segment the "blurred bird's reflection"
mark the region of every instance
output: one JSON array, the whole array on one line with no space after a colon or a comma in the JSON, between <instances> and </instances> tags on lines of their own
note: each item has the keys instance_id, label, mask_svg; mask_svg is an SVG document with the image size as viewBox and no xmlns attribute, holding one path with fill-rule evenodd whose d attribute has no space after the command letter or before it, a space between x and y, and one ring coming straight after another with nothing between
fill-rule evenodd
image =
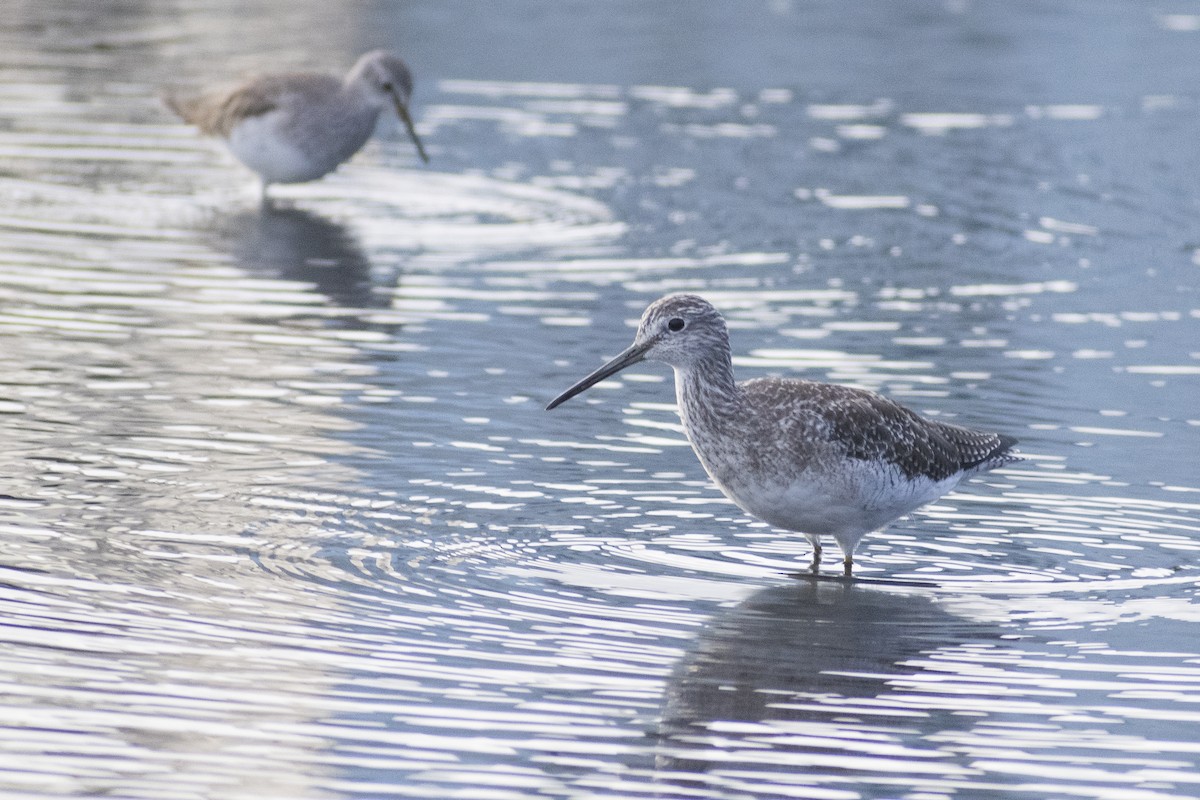
<instances>
[{"instance_id":1,"label":"blurred bird's reflection","mask_svg":"<svg viewBox=\"0 0 1200 800\"><path fill-rule=\"evenodd\" d=\"M304 209L265 203L252 211L246 211L222 220L218 227L222 238L228 238L227 248L247 274L308 283L335 305L352 308L377 308L389 305L389 294L374 290L371 264L354 234L345 226Z\"/></svg>"},{"instance_id":2,"label":"blurred bird's reflection","mask_svg":"<svg viewBox=\"0 0 1200 800\"><path fill-rule=\"evenodd\" d=\"M888 739L886 729L899 725L942 730L962 727L964 723L943 708L910 708L889 699L897 680L923 673L921 665L908 663L925 654L974 642L993 642L999 633L988 626L950 614L930 598L918 593L803 581L762 590L711 622L700 635L692 651L675 669L667 691L659 729L660 742L656 766L668 782L694 788L706 772L754 765L794 773L813 767L837 770L846 756L865 757L864 741ZM935 750L923 755L936 758L942 755Z\"/></svg>"}]
</instances>

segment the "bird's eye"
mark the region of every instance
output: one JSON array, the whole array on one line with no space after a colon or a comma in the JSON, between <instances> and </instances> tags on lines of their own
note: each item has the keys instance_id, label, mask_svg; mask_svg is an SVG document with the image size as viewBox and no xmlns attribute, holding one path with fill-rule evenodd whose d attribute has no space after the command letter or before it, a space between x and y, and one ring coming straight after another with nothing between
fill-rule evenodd
<instances>
[{"instance_id":1,"label":"bird's eye","mask_svg":"<svg viewBox=\"0 0 1200 800\"><path fill-rule=\"evenodd\" d=\"M686 325L685 320L677 317L669 320L667 324L668 329L673 332L677 332L683 329Z\"/></svg>"},{"instance_id":2,"label":"bird's eye","mask_svg":"<svg viewBox=\"0 0 1200 800\"><path fill-rule=\"evenodd\" d=\"M394 87L391 82L384 82L381 87L386 91L392 91Z\"/></svg>"}]
</instances>

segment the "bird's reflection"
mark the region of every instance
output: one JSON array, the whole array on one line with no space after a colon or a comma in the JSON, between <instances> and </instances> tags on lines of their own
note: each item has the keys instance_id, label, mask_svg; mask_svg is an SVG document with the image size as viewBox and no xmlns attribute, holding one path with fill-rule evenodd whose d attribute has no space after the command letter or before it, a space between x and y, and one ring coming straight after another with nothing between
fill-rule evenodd
<instances>
[{"instance_id":1,"label":"bird's reflection","mask_svg":"<svg viewBox=\"0 0 1200 800\"><path fill-rule=\"evenodd\" d=\"M218 227L221 237L227 239L226 246L242 269L252 275L309 283L334 305L352 308L379 308L389 303L387 293L374 291L371 264L354 234L345 226L304 209L282 205L264 203L254 210L239 213L222 220Z\"/></svg>"},{"instance_id":2,"label":"bird's reflection","mask_svg":"<svg viewBox=\"0 0 1200 800\"><path fill-rule=\"evenodd\" d=\"M660 719L657 767L664 783L695 789L706 772L754 765L754 770L804 771L806 765L823 764L836 771L840 758L858 753L863 740L884 736L890 727L919 727L918 739L933 731L962 727L964 722L947 711L906 709L889 701L895 681L924 672L909 662L928 653L996 639L1000 633L986 625L955 616L921 593L801 581L760 591L708 624L672 675Z\"/></svg>"}]
</instances>

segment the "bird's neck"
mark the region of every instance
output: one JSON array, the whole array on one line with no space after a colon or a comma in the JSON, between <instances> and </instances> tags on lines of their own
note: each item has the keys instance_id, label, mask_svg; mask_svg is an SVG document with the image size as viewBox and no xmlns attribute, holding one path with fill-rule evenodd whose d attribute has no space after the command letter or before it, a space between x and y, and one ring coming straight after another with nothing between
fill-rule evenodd
<instances>
[{"instance_id":1,"label":"bird's neck","mask_svg":"<svg viewBox=\"0 0 1200 800\"><path fill-rule=\"evenodd\" d=\"M742 391L735 382L729 351L713 353L701 361L675 369L676 392L679 411L685 427L704 426L726 417L736 415L742 400Z\"/></svg>"},{"instance_id":2,"label":"bird's neck","mask_svg":"<svg viewBox=\"0 0 1200 800\"><path fill-rule=\"evenodd\" d=\"M340 92L349 102L362 103L376 113L383 109L387 103L386 98L374 91L362 80L345 80L341 87Z\"/></svg>"}]
</instances>

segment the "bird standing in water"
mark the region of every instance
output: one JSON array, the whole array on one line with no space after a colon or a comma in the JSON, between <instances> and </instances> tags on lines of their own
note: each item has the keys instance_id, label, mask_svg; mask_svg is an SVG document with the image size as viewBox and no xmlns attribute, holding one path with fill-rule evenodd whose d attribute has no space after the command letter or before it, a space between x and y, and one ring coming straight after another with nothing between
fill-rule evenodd
<instances>
[{"instance_id":1,"label":"bird standing in water","mask_svg":"<svg viewBox=\"0 0 1200 800\"><path fill-rule=\"evenodd\" d=\"M429 162L408 110L413 87L411 72L402 60L388 52L379 50L362 55L343 80L327 74L305 72L270 74L255 77L233 86L187 95L173 90L164 94L165 103L186 121L205 134L221 137L238 160L261 177L263 198L270 184L312 181L327 174L354 155L372 135L380 112L386 105L393 105L424 162Z\"/></svg>"},{"instance_id":2,"label":"bird standing in water","mask_svg":"<svg viewBox=\"0 0 1200 800\"><path fill-rule=\"evenodd\" d=\"M647 359L664 362L674 368L678 410L689 442L710 477L726 496L747 512L776 527L804 534L815 548L811 569L816 575L822 556L821 537L832 536L842 551L845 577L852 576L853 554L862 537L952 490L965 478L1021 459L1011 451L1016 439L930 420L883 396L862 389L798 379L764 378L735 383L726 323L715 307L697 295L677 294L660 298L645 310L632 346L558 396L547 407L548 411L622 369Z\"/></svg>"}]
</instances>

